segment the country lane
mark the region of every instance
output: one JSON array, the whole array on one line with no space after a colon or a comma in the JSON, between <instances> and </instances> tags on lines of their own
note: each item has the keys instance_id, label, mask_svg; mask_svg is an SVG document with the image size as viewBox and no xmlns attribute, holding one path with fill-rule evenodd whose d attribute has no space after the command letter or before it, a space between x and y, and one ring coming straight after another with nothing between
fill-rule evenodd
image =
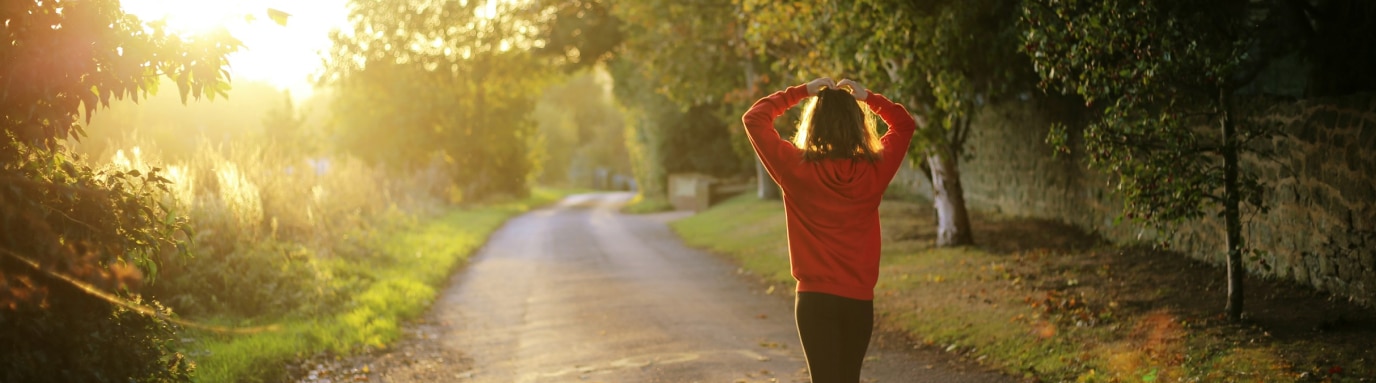
<instances>
[{"instance_id":1,"label":"country lane","mask_svg":"<svg viewBox=\"0 0 1376 383\"><path fill-rule=\"evenodd\" d=\"M808 382L805 366L791 312L792 296L786 289L769 293L723 258L684 246L666 224L684 213L625 215L617 211L631 196L627 192L572 195L556 205L527 213L506 223L460 272L456 273L423 322L410 328L411 338L376 360L360 362L371 367L369 380L397 382L428 381L481 382ZM913 351L906 339L877 331L863 371L864 382L1011 382L1015 380L927 351Z\"/></svg>"}]
</instances>

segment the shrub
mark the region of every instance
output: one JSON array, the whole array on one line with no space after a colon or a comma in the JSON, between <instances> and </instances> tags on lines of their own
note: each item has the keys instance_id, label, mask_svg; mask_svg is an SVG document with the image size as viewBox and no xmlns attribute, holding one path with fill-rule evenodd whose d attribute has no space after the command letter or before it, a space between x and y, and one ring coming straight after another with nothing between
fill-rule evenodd
<instances>
[{"instance_id":1,"label":"shrub","mask_svg":"<svg viewBox=\"0 0 1376 383\"><path fill-rule=\"evenodd\" d=\"M151 293L185 316L258 320L293 315L318 315L336 312L347 294L367 282L366 273L352 272L346 264L374 256L383 232L415 221L417 216L436 211L443 203L442 186L450 181L431 167L402 178L347 157L308 157L293 154L279 144L214 147L203 145L196 156L168 166L176 171L167 203L188 215L194 228L190 243L191 257L167 266L165 281L151 287ZM122 150L108 156L114 164L135 169L151 168L147 161L155 157L145 154L131 160Z\"/></svg>"},{"instance_id":2,"label":"shrub","mask_svg":"<svg viewBox=\"0 0 1376 383\"><path fill-rule=\"evenodd\" d=\"M0 349L0 382L100 382L106 381L171 382L189 381L195 364L176 349L179 344L175 326L165 321L116 306L69 285L54 282L50 287L46 307L28 306L0 313L0 343L7 346ZM169 313L155 302L142 302L136 299L130 303L149 305L165 314Z\"/></svg>"},{"instance_id":3,"label":"shrub","mask_svg":"<svg viewBox=\"0 0 1376 383\"><path fill-rule=\"evenodd\" d=\"M118 305L150 307L149 311L166 313L156 302L143 302L132 292L156 276L160 265L176 256L173 234L186 226L159 203L168 182L158 170L95 169L74 158L61 145L53 148L31 147L0 136L0 153L8 157L0 162L0 176L6 187L0 189L0 290L0 345L0 380L33 382L54 381L187 381L193 365L175 350L174 328L162 319L124 309Z\"/></svg>"}]
</instances>

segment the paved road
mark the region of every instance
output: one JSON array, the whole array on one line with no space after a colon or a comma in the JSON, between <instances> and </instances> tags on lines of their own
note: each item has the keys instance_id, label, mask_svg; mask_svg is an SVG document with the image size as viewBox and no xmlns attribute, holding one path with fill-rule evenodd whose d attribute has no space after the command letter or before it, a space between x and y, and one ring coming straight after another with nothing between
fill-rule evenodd
<instances>
[{"instance_id":1,"label":"paved road","mask_svg":"<svg viewBox=\"0 0 1376 383\"><path fill-rule=\"evenodd\" d=\"M436 303L417 337L394 353L405 353L410 359L403 365L381 362L372 375L385 381L543 382L808 382L786 290L769 295L720 257L685 247L667 227L666 222L684 215L673 213L633 216L615 212L631 195L615 193L575 195L552 207L532 212L509 221L454 279ZM863 377L869 382L1008 382L1007 377L957 366L909 351L904 341L880 340L870 350ZM445 357L414 356L412 349L439 350Z\"/></svg>"}]
</instances>

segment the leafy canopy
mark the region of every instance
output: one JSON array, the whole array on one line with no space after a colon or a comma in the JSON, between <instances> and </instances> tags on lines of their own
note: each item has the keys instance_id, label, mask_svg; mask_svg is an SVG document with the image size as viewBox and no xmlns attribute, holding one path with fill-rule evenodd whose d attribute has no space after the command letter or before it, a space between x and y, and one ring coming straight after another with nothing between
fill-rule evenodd
<instances>
[{"instance_id":1,"label":"leafy canopy","mask_svg":"<svg viewBox=\"0 0 1376 383\"><path fill-rule=\"evenodd\" d=\"M1015 1L1004 0L912 2L879 0L835 1L818 2L742 0L743 7L754 21L747 30L746 37L757 50L778 58L776 69L802 79L821 75L856 78L868 87L912 108L914 112L941 129L921 131L914 147L923 148L933 144L954 144L958 151L963 139L960 131L971 117L977 105L1022 88L1028 77L1026 61L1016 50Z\"/></svg>"},{"instance_id":2,"label":"leafy canopy","mask_svg":"<svg viewBox=\"0 0 1376 383\"><path fill-rule=\"evenodd\" d=\"M84 0L80 1L11 1L0 7L0 153L0 251L0 344L0 381L187 381L194 365L177 351L170 323L147 314L167 314L157 303L145 304L127 294L155 276L165 256L175 254L176 234L187 226L161 197L168 183L158 169L94 169L71 155L64 142L85 136L80 122L114 99L135 99L156 92L161 78L170 78L177 86L182 99L223 96L228 88L227 56L241 45L222 30L199 36L171 35L160 23L146 23L121 11L117 0Z\"/></svg>"},{"instance_id":3,"label":"leafy canopy","mask_svg":"<svg viewBox=\"0 0 1376 383\"><path fill-rule=\"evenodd\" d=\"M1220 162L1224 142L1218 129L1211 129L1228 106L1220 104L1219 95L1232 92L1248 80L1249 47L1253 45L1245 1L1127 0L1090 1L1062 0L1029 0L1024 3L1022 20L1026 52L1046 89L1082 97L1098 116L1083 131L1083 146L1090 163L1113 174L1125 199L1125 216L1163 227L1204 216L1207 207L1223 198L1224 168ZM1239 181L1239 197L1259 207L1261 188L1254 174L1243 172ZM1054 129L1049 139L1067 152L1071 141L1064 126ZM1269 134L1260 126L1240 129L1240 143Z\"/></svg>"},{"instance_id":4,"label":"leafy canopy","mask_svg":"<svg viewBox=\"0 0 1376 383\"><path fill-rule=\"evenodd\" d=\"M537 42L528 36L529 24L506 9L515 6L506 2L401 0L393 1L354 1L351 10L352 32L333 34L334 44L323 81L338 87L338 97L334 103L336 132L342 148L372 161L406 169L441 160L453 176L457 195L525 194L527 178L532 175L528 140L532 137L533 123L528 117L535 104L535 94L548 77L549 69L529 51ZM498 8L494 14L483 11L489 5Z\"/></svg>"},{"instance_id":5,"label":"leafy canopy","mask_svg":"<svg viewBox=\"0 0 1376 383\"><path fill-rule=\"evenodd\" d=\"M86 1L23 1L0 7L0 18L6 21L0 35L5 44L0 49L0 75L6 79L0 102L0 120L6 132L22 142L53 146L60 140L84 135L78 121L82 113L89 119L99 105L108 107L110 99L134 98L156 91L161 77L174 80L182 99L223 96L229 87L226 56L242 46L222 28L204 35L184 36L171 33L160 23L146 23L121 11L117 1L90 0Z\"/></svg>"}]
</instances>

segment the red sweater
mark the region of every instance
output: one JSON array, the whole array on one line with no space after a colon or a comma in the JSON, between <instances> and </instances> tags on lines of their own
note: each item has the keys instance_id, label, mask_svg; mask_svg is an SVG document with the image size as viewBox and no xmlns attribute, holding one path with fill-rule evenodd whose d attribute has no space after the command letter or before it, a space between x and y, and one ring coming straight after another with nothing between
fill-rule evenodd
<instances>
[{"instance_id":1,"label":"red sweater","mask_svg":"<svg viewBox=\"0 0 1376 383\"><path fill-rule=\"evenodd\" d=\"M871 300L878 275L881 241L878 207L883 193L901 164L917 125L905 108L878 94L870 93L865 102L891 127L881 139L883 149L880 161L827 159L819 161L803 161L803 150L780 137L774 126L774 120L788 109L809 96L805 86L798 85L759 99L744 116L743 121L753 147L770 175L782 187L791 269L799 292L819 292L860 300Z\"/></svg>"}]
</instances>

